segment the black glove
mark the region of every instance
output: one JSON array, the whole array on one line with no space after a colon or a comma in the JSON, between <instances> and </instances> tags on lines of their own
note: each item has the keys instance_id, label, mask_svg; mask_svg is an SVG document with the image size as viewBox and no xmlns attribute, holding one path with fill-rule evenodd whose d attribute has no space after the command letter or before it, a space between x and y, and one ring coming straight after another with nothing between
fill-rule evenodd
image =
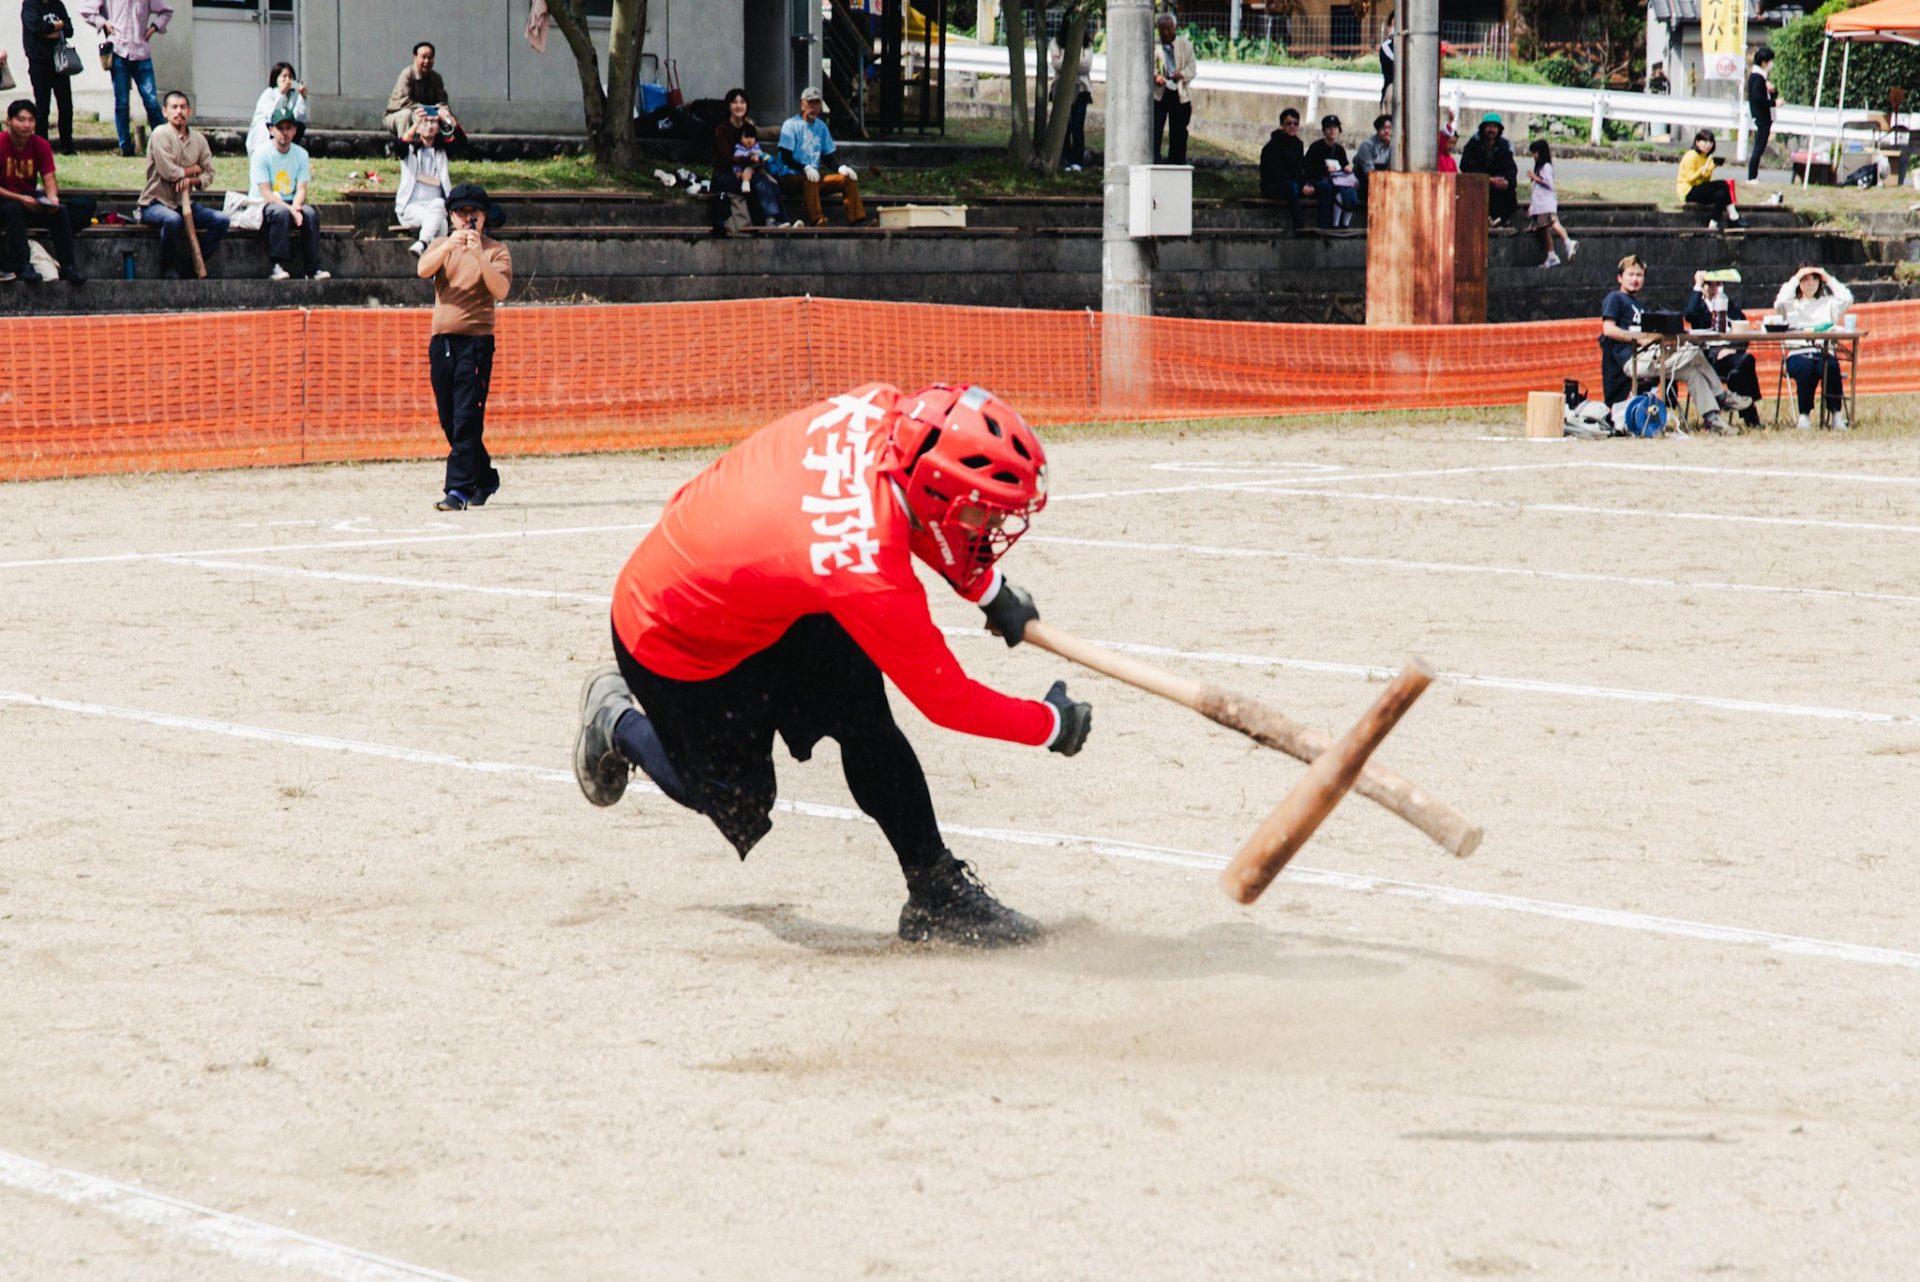
<instances>
[{"instance_id":1,"label":"black glove","mask_svg":"<svg viewBox=\"0 0 1920 1282\"><path fill-rule=\"evenodd\" d=\"M1074 701L1067 695L1065 681L1055 681L1043 700L1056 709L1060 719L1060 727L1048 750L1068 756L1076 754L1084 744L1091 726L1091 707L1089 703Z\"/></svg>"},{"instance_id":2,"label":"black glove","mask_svg":"<svg viewBox=\"0 0 1920 1282\"><path fill-rule=\"evenodd\" d=\"M1004 580L1001 588L991 600L981 605L986 617L986 625L991 632L1004 638L1009 649L1015 646L1023 639L1026 624L1039 619L1040 615L1030 593Z\"/></svg>"}]
</instances>

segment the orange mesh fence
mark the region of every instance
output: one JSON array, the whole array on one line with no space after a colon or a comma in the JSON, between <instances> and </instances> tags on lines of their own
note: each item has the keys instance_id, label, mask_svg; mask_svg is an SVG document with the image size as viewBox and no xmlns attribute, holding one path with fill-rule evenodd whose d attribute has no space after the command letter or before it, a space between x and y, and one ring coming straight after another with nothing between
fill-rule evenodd
<instances>
[{"instance_id":1,"label":"orange mesh fence","mask_svg":"<svg viewBox=\"0 0 1920 1282\"><path fill-rule=\"evenodd\" d=\"M501 310L487 425L489 447L504 455L726 442L807 401L875 378L910 387L934 381L974 381L993 388L1038 423L1265 416L1346 411L1521 405L1528 391L1555 389L1569 376L1598 390L1597 321L1586 319L1515 325L1387 328L1242 323L796 298L628 306L514 307ZM0 341L18 355L0 388L0 479L154 470L439 456L445 449L427 376L428 311L342 309L67 318L0 318ZM1862 393L1920 392L1920 301L1857 307L1863 330L1859 380ZM1763 385L1770 395L1778 351L1759 346Z\"/></svg>"}]
</instances>

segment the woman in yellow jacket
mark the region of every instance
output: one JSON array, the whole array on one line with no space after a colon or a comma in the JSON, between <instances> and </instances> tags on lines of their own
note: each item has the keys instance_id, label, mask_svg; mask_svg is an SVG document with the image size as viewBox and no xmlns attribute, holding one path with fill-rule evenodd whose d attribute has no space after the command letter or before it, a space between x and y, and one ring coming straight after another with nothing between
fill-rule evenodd
<instances>
[{"instance_id":1,"label":"woman in yellow jacket","mask_svg":"<svg viewBox=\"0 0 1920 1282\"><path fill-rule=\"evenodd\" d=\"M1708 205L1710 212L1709 229L1742 230L1734 183L1730 180L1714 180L1715 163L1713 156L1717 141L1711 130L1703 129L1696 133L1692 148L1682 157L1676 181L1676 193L1684 203Z\"/></svg>"}]
</instances>

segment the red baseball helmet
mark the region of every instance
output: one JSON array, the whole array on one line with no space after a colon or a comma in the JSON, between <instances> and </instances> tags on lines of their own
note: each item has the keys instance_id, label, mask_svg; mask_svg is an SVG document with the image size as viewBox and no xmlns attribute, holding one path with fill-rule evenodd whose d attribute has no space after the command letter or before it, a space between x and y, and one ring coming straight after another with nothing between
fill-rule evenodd
<instances>
[{"instance_id":1,"label":"red baseball helmet","mask_svg":"<svg viewBox=\"0 0 1920 1282\"><path fill-rule=\"evenodd\" d=\"M1018 412L987 390L976 386L932 385L904 398L905 411L894 421L887 472L901 483L914 524L910 539L911 550L963 593L971 593L1028 527L1031 517L1047 504L1047 466L1043 447Z\"/></svg>"}]
</instances>

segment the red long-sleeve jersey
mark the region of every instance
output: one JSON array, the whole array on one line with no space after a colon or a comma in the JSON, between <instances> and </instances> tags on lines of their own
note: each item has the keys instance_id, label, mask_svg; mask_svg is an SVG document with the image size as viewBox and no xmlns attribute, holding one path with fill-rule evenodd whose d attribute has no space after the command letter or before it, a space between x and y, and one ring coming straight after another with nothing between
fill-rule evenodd
<instances>
[{"instance_id":1,"label":"red long-sleeve jersey","mask_svg":"<svg viewBox=\"0 0 1920 1282\"><path fill-rule=\"evenodd\" d=\"M966 733L1033 745L1051 742L1059 716L1049 704L1005 696L967 677L934 623L909 550L909 517L896 487L879 473L887 423L903 394L877 382L795 412L768 425L723 455L677 491L624 567L614 593L612 617L620 641L641 664L664 677L695 681L719 676L778 640L799 617L822 613L833 616L917 709L938 725ZM987 600L1002 584L996 570L977 599Z\"/></svg>"}]
</instances>

